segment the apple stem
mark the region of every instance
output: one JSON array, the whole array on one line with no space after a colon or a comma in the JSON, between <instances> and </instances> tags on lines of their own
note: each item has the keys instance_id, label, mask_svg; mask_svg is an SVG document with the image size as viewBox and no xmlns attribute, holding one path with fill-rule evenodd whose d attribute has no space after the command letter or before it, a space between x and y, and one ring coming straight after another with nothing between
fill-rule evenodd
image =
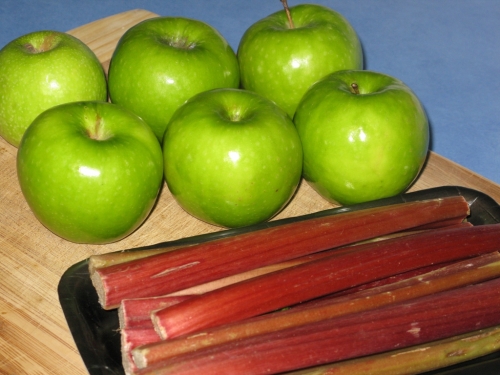
<instances>
[{"instance_id":1,"label":"apple stem","mask_svg":"<svg viewBox=\"0 0 500 375\"><path fill-rule=\"evenodd\" d=\"M22 47L24 47L26 51L32 54L34 54L38 52L36 48L31 43L27 43Z\"/></svg>"},{"instance_id":2,"label":"apple stem","mask_svg":"<svg viewBox=\"0 0 500 375\"><path fill-rule=\"evenodd\" d=\"M163 41L170 46L181 49L190 50L188 49L193 49L196 45L196 43L192 42L189 41L187 37L180 37L178 38L165 38Z\"/></svg>"},{"instance_id":3,"label":"apple stem","mask_svg":"<svg viewBox=\"0 0 500 375\"><path fill-rule=\"evenodd\" d=\"M57 34L53 33L45 37L41 45L37 48L31 43L27 43L23 46L28 52L32 54L41 53L50 50L53 46L56 35Z\"/></svg>"},{"instance_id":4,"label":"apple stem","mask_svg":"<svg viewBox=\"0 0 500 375\"><path fill-rule=\"evenodd\" d=\"M40 48L41 51L47 51L53 48L54 41L56 37L56 35L57 34L53 33L45 37L45 38Z\"/></svg>"},{"instance_id":5,"label":"apple stem","mask_svg":"<svg viewBox=\"0 0 500 375\"><path fill-rule=\"evenodd\" d=\"M357 83L353 82L352 84L351 82L351 88L353 93L357 95L359 95L360 94L359 87Z\"/></svg>"},{"instance_id":6,"label":"apple stem","mask_svg":"<svg viewBox=\"0 0 500 375\"><path fill-rule=\"evenodd\" d=\"M104 139L110 138L105 134L105 130L102 121L102 117L98 114L97 114L94 122L92 123L90 128L87 128L87 133L89 137L90 138L99 141L106 140Z\"/></svg>"},{"instance_id":7,"label":"apple stem","mask_svg":"<svg viewBox=\"0 0 500 375\"><path fill-rule=\"evenodd\" d=\"M282 3L288 19L290 29L294 29L295 28L293 20L291 16L291 13L288 5L287 0L280 0Z\"/></svg>"}]
</instances>

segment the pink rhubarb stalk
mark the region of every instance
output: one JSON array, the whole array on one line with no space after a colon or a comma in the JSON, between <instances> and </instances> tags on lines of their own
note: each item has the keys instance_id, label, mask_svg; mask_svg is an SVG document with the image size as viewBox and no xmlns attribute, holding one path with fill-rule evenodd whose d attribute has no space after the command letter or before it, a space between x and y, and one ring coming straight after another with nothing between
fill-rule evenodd
<instances>
[{"instance_id":1,"label":"pink rhubarb stalk","mask_svg":"<svg viewBox=\"0 0 500 375\"><path fill-rule=\"evenodd\" d=\"M287 310L261 316L218 327L202 332L167 340L158 340L152 344L139 346L133 352L134 360L138 367L142 368L178 355L208 347L232 341L311 323L340 316L377 308L385 305L392 304L480 282L500 276L500 256L499 252L494 252L446 266L436 270L392 284L381 286L342 297L309 302Z\"/></svg>"},{"instance_id":2,"label":"pink rhubarb stalk","mask_svg":"<svg viewBox=\"0 0 500 375\"><path fill-rule=\"evenodd\" d=\"M388 234L402 231L434 222L455 218L465 218L468 214L468 205L462 196L403 203L303 220L208 242L112 266L89 270L101 304L106 309L116 308L122 299L143 297L167 294L232 275L325 250Z\"/></svg>"},{"instance_id":3,"label":"pink rhubarb stalk","mask_svg":"<svg viewBox=\"0 0 500 375\"><path fill-rule=\"evenodd\" d=\"M495 224L472 227L445 229L420 233L413 235L350 247L354 251L324 258L257 277L234 284L195 297L171 307L154 312L152 318L157 331L162 338L171 338L195 332L273 311L315 298L369 282L429 265L463 259L498 250L500 246L500 225Z\"/></svg>"},{"instance_id":4,"label":"pink rhubarb stalk","mask_svg":"<svg viewBox=\"0 0 500 375\"><path fill-rule=\"evenodd\" d=\"M359 374L382 375L404 375L422 373L458 364L490 354L500 350L500 326L493 327L419 345L413 346L400 350L394 350L374 355L291 372L286 375L348 375Z\"/></svg>"},{"instance_id":5,"label":"pink rhubarb stalk","mask_svg":"<svg viewBox=\"0 0 500 375\"><path fill-rule=\"evenodd\" d=\"M137 328L152 328L153 326L150 316L151 311L162 309L177 304L190 298L189 294L184 296L158 296L146 298L128 299L122 300L122 301L118 309L118 313L120 329Z\"/></svg>"},{"instance_id":6,"label":"pink rhubarb stalk","mask_svg":"<svg viewBox=\"0 0 500 375\"><path fill-rule=\"evenodd\" d=\"M161 340L153 327L148 328L131 328L121 329L120 334L120 340L122 364L126 375L134 374L138 368L133 360L132 351L133 349L140 345L157 342Z\"/></svg>"},{"instance_id":7,"label":"pink rhubarb stalk","mask_svg":"<svg viewBox=\"0 0 500 375\"><path fill-rule=\"evenodd\" d=\"M486 282L431 295L365 312L327 320L211 347L176 357L139 370L138 375L159 375L166 374L187 375L202 374L206 375L245 374L275 374L379 353L397 348L404 348L454 336L500 324L500 277Z\"/></svg>"}]
</instances>

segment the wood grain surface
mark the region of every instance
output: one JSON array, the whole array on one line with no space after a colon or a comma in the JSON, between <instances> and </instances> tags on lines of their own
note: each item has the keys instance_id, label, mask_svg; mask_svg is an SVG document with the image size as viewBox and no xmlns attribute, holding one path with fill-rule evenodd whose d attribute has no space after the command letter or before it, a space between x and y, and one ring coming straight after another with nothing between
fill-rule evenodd
<instances>
[{"instance_id":1,"label":"wood grain surface","mask_svg":"<svg viewBox=\"0 0 500 375\"><path fill-rule=\"evenodd\" d=\"M94 254L136 247L221 230L192 218L178 206L164 185L157 205L145 224L126 239L110 245L83 245L70 243L56 236L43 227L32 214L21 193L16 174L16 157L17 149L0 139L0 375L7 375L70 375L88 374L75 346L58 301L57 285L63 273L72 265ZM157 15L144 10L134 10L115 15L80 27L69 32L89 45L95 52L106 70L114 48L121 35L132 25ZM500 202L500 186L436 154L431 152L426 166L411 190L416 190L445 185L457 185L478 189ZM276 218L296 216L333 207L317 195L306 183L302 183L295 198Z\"/></svg>"}]
</instances>

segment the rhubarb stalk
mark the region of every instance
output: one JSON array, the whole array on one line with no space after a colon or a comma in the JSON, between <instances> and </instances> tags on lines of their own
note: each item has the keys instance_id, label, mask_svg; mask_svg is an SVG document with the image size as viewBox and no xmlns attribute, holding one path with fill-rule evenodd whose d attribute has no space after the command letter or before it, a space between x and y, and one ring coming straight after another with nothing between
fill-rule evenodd
<instances>
[{"instance_id":1,"label":"rhubarb stalk","mask_svg":"<svg viewBox=\"0 0 500 375\"><path fill-rule=\"evenodd\" d=\"M152 327L148 328L134 328L122 329L120 333L121 356L122 360L122 365L124 370L127 375L132 374L137 370L137 366L136 366L132 356L132 350L141 344L152 343L156 342L160 339L158 335Z\"/></svg>"},{"instance_id":2,"label":"rhubarb stalk","mask_svg":"<svg viewBox=\"0 0 500 375\"><path fill-rule=\"evenodd\" d=\"M476 283L500 276L500 256L499 252L494 252L446 266L431 272L392 284L366 290L343 297L311 302L299 305L290 309L249 319L226 325L202 332L167 340L158 340L152 344L139 346L133 352L134 362L141 368L181 354L198 350L202 348L284 329L312 323L318 321L377 308L431 294Z\"/></svg>"},{"instance_id":3,"label":"rhubarb stalk","mask_svg":"<svg viewBox=\"0 0 500 375\"><path fill-rule=\"evenodd\" d=\"M203 349L167 360L138 371L138 375L155 375L170 374L183 375L200 374L209 375L242 374L246 373L259 374L275 374L383 352L397 348L404 348L454 336L500 324L500 277L485 282L431 295L365 312L318 322Z\"/></svg>"},{"instance_id":4,"label":"rhubarb stalk","mask_svg":"<svg viewBox=\"0 0 500 375\"><path fill-rule=\"evenodd\" d=\"M364 284L359 287L350 289L337 293L331 294L315 301L319 301L326 299L336 298L340 295L352 294L355 292L370 288L379 287L384 285L396 283L398 281L406 280L423 274L428 272L435 271L444 265L432 265L408 272L387 278L379 280L373 283ZM162 341L167 345L167 341L161 340L161 338L156 332L150 315L154 308L149 311L145 308L132 311L129 307L127 315L126 321L132 322L131 327L127 328L129 331L138 327L141 329L149 329L157 335L158 341ZM149 299L156 300L158 297L147 297L137 299L123 300L120 306L135 301L145 301ZM222 283L217 288L234 283L233 277L218 280L214 283ZM198 287L189 288L193 291L197 293L207 288L211 290L212 282ZM248 274L253 273L253 271L242 274L241 278L247 279ZM136 341L134 347L146 344L146 342L142 342ZM316 258L319 254L315 254L303 258ZM121 306L119 312L120 322L125 321L120 312ZM258 275L264 269L268 271L268 266L258 270ZM141 333L136 334L132 332L130 335L134 337L139 336ZM172 353L183 349L178 348L174 350L172 348ZM212 339L204 343L211 345ZM189 343L189 346L196 346L196 344ZM288 261L288 262L278 264L280 265L291 262L296 261ZM175 340L168 340L168 343L177 341ZM235 279L240 278L240 275L236 275ZM302 306L309 305L309 303L299 305ZM139 316L133 316L134 313L139 314ZM172 297L168 294L167 299ZM330 253L330 251L326 251L325 254ZM235 334L231 332L231 337ZM347 251L349 249L342 249ZM340 249L335 251L341 251ZM180 296L184 296L182 293ZM125 328L121 322L121 325ZM220 339L216 339L215 342Z\"/></svg>"},{"instance_id":5,"label":"rhubarb stalk","mask_svg":"<svg viewBox=\"0 0 500 375\"><path fill-rule=\"evenodd\" d=\"M157 248L145 249L138 249L122 251L100 254L96 254L89 257L89 271L92 275L96 270L96 269L103 268L136 260L163 253L176 250L180 248L184 248L188 245L182 246L173 246Z\"/></svg>"},{"instance_id":6,"label":"rhubarb stalk","mask_svg":"<svg viewBox=\"0 0 500 375\"><path fill-rule=\"evenodd\" d=\"M184 296L159 296L146 298L130 299L126 299L122 301L118 309L118 313L120 329L137 328L144 328L153 327L150 317L151 311L160 309L172 306L190 298L189 294Z\"/></svg>"},{"instance_id":7,"label":"rhubarb stalk","mask_svg":"<svg viewBox=\"0 0 500 375\"><path fill-rule=\"evenodd\" d=\"M334 252L338 254L342 251L351 251L347 248L335 248L333 249L324 251L274 264L268 265L237 274L225 277L168 294L167 296L189 296L202 294L231 284L276 271L318 259L328 256ZM420 231L408 231L395 233L352 244L354 246L367 242L381 241L386 239L405 236L416 233ZM375 282L378 284L381 282L387 283L396 281L400 278L408 279L408 275L406 274L394 276L390 279L386 279ZM464 222L459 224L456 223L450 227L445 224L444 228L472 226L469 222ZM371 285L369 283L362 286L365 289ZM425 272L415 270L414 273L419 274ZM437 230L443 228L439 227L434 229L425 229L428 230ZM437 266L431 266L428 270L437 268ZM343 293L349 293L349 291L343 291Z\"/></svg>"},{"instance_id":8,"label":"rhubarb stalk","mask_svg":"<svg viewBox=\"0 0 500 375\"><path fill-rule=\"evenodd\" d=\"M122 362L126 375L134 373L137 368L132 357L132 349L144 344L157 342L161 339L155 330L150 317L150 312L154 310L171 306L189 298L189 296L182 296L170 297L160 296L158 297L152 297L145 299L132 299L122 300L118 312L120 331Z\"/></svg>"},{"instance_id":9,"label":"rhubarb stalk","mask_svg":"<svg viewBox=\"0 0 500 375\"><path fill-rule=\"evenodd\" d=\"M407 348L340 362L286 373L290 375L348 375L359 374L382 375L404 375L422 373L454 365L490 354L500 350L500 326L493 327L468 333Z\"/></svg>"},{"instance_id":10,"label":"rhubarb stalk","mask_svg":"<svg viewBox=\"0 0 500 375\"><path fill-rule=\"evenodd\" d=\"M463 259L498 250L500 246L500 225L493 224L471 227L446 229L424 232L412 235L350 247L353 251L331 256L257 277L224 287L195 297L171 307L154 312L152 318L158 333L163 339L176 337L269 312L365 283L430 265Z\"/></svg>"},{"instance_id":11,"label":"rhubarb stalk","mask_svg":"<svg viewBox=\"0 0 500 375\"><path fill-rule=\"evenodd\" d=\"M199 295L219 288L269 273L294 266L312 261L317 260L330 255L334 251L339 251L338 249L334 249L312 254L297 258L274 264L268 265L233 275L222 278L175 292L167 295L170 296ZM347 248L346 251L350 251Z\"/></svg>"},{"instance_id":12,"label":"rhubarb stalk","mask_svg":"<svg viewBox=\"0 0 500 375\"><path fill-rule=\"evenodd\" d=\"M468 214L468 204L462 196L397 204L307 219L216 240L137 260L98 269L90 269L92 282L98 294L102 308L109 309L117 307L122 299L168 294L197 285L253 269L303 256L331 248L337 247L451 218L465 218Z\"/></svg>"}]
</instances>

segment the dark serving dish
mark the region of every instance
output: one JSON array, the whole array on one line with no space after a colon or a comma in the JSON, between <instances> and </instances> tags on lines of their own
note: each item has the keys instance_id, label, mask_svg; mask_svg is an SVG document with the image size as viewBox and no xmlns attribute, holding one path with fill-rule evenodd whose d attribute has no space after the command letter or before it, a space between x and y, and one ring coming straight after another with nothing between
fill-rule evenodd
<instances>
[{"instance_id":1,"label":"dark serving dish","mask_svg":"<svg viewBox=\"0 0 500 375\"><path fill-rule=\"evenodd\" d=\"M90 375L124 375L121 359L118 315L116 310L103 310L99 304L97 294L91 282L88 270L88 258L70 267L63 275L58 286L59 300L69 327L77 347ZM482 225L500 222L500 206L490 197L478 191L458 186L445 186L404 194L393 197L356 205L339 207L311 214L264 223L248 227L221 231L158 244L141 248L142 249L197 243L286 223L321 216L335 214L377 206L427 199L461 195L468 201L471 213L469 220L473 225ZM431 375L498 375L500 367L500 351L489 355L457 365L425 373Z\"/></svg>"}]
</instances>

